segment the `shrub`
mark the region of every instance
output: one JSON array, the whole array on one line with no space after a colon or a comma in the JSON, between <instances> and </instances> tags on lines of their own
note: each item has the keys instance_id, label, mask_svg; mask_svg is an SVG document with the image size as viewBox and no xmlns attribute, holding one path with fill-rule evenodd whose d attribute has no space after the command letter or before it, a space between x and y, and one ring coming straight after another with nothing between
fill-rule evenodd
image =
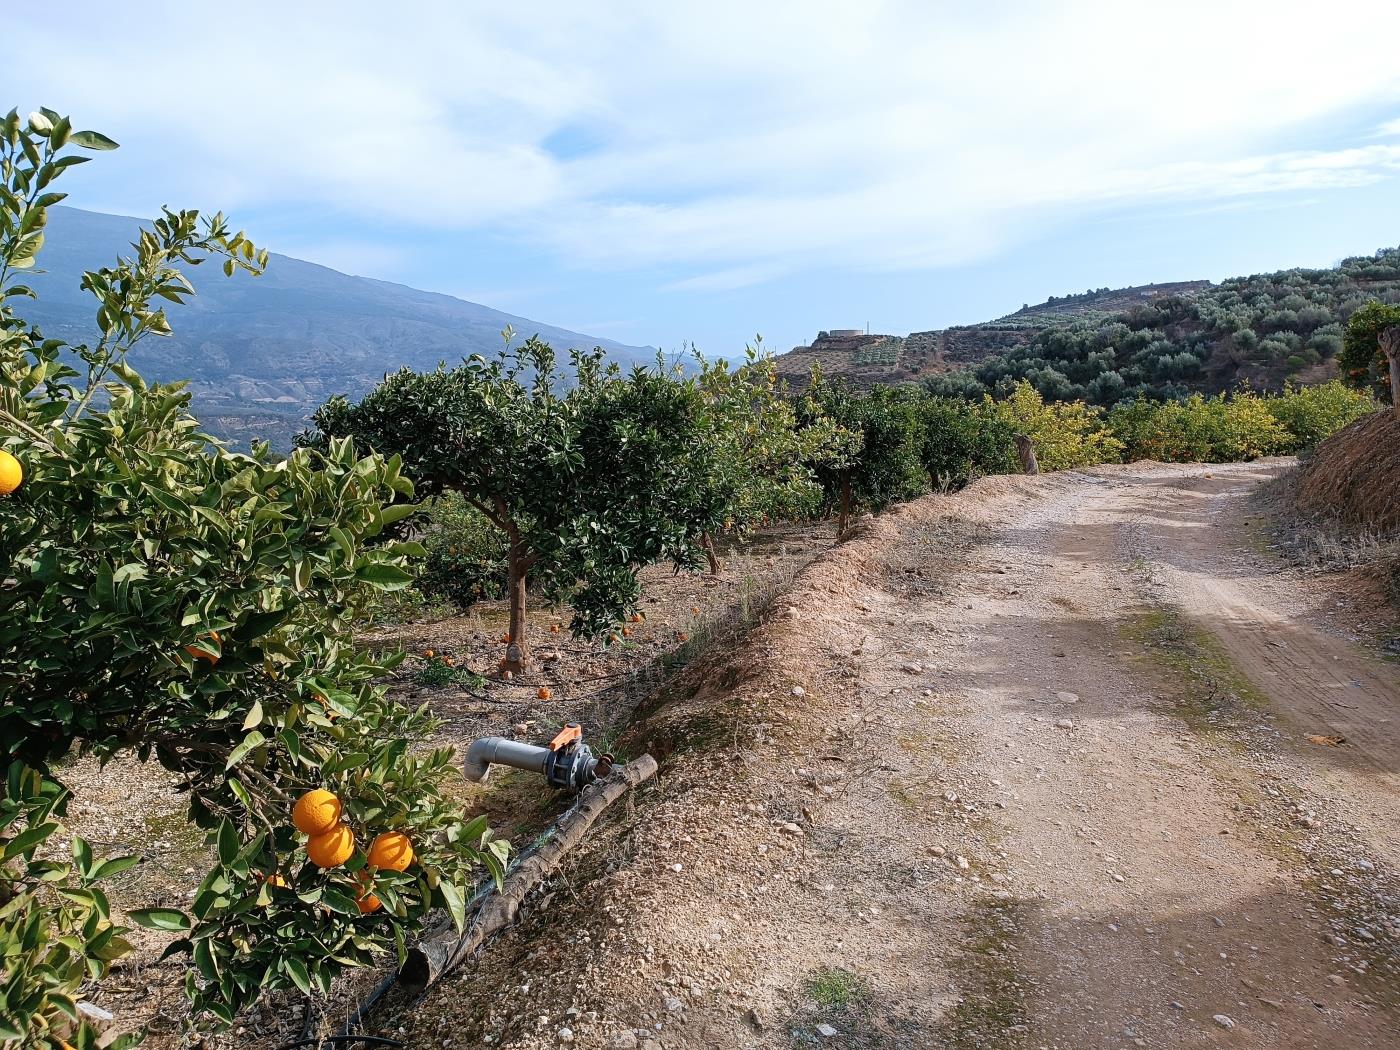
<instances>
[{"instance_id":1,"label":"shrub","mask_svg":"<svg viewBox=\"0 0 1400 1050\"><path fill-rule=\"evenodd\" d=\"M418 574L418 587L426 596L443 598L459 609L466 609L481 600L499 599L505 592L508 545L507 537L457 492L447 491L432 500L427 509L423 541L427 553Z\"/></svg>"},{"instance_id":2,"label":"shrub","mask_svg":"<svg viewBox=\"0 0 1400 1050\"><path fill-rule=\"evenodd\" d=\"M1372 299L1354 312L1348 322L1344 338L1344 349L1339 361L1343 381L1359 389L1369 388L1376 398L1400 406L1400 391L1391 391L1391 369L1380 340L1381 334L1384 330L1400 327L1400 305L1391 305Z\"/></svg>"},{"instance_id":3,"label":"shrub","mask_svg":"<svg viewBox=\"0 0 1400 1050\"><path fill-rule=\"evenodd\" d=\"M921 460L933 488L959 487L980 476L1013 472L1018 469L1013 428L1007 421L982 403L971 403L947 398L928 398L919 405L919 417L922 428Z\"/></svg>"},{"instance_id":4,"label":"shrub","mask_svg":"<svg viewBox=\"0 0 1400 1050\"><path fill-rule=\"evenodd\" d=\"M1310 449L1343 427L1380 407L1368 393L1350 388L1340 381L1333 381L1313 386L1288 386L1283 395L1266 399L1265 404L1272 416L1290 434L1287 451L1294 452Z\"/></svg>"},{"instance_id":5,"label":"shrub","mask_svg":"<svg viewBox=\"0 0 1400 1050\"><path fill-rule=\"evenodd\" d=\"M1271 413L1264 399L1245 392L1208 398L1195 394L1183 400L1159 403L1140 401L1116 405L1108 417L1112 429L1124 446L1126 460L1151 459L1167 462L1225 462L1250 459L1289 450L1292 438Z\"/></svg>"},{"instance_id":6,"label":"shrub","mask_svg":"<svg viewBox=\"0 0 1400 1050\"><path fill-rule=\"evenodd\" d=\"M1015 432L1027 434L1033 442L1041 469L1047 471L1117 461L1123 449L1122 443L1105 425L1100 411L1082 402L1047 404L1041 394L1028 381L1017 382L1008 398L998 401L984 399L983 408Z\"/></svg>"},{"instance_id":7,"label":"shrub","mask_svg":"<svg viewBox=\"0 0 1400 1050\"><path fill-rule=\"evenodd\" d=\"M918 415L918 396L915 392L880 386L861 396L843 385L826 382L818 374L798 408L804 424L827 418L846 433L860 436L837 457L828 457L815 467L823 488L823 511L838 513L838 529L844 529L850 513L859 506L878 513L897 501L913 498L926 490L925 471L921 462L922 430Z\"/></svg>"}]
</instances>

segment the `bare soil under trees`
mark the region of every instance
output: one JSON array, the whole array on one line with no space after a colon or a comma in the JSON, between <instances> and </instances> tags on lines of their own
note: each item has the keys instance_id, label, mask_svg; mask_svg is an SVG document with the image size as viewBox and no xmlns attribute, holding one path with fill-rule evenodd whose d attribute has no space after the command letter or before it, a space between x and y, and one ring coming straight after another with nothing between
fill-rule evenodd
<instances>
[{"instance_id":1,"label":"bare soil under trees","mask_svg":"<svg viewBox=\"0 0 1400 1050\"><path fill-rule=\"evenodd\" d=\"M982 481L957 496L930 497L858 525L853 537L809 565L745 640L696 662L646 704L618 746L623 755L649 749L664 760L659 784L610 816L525 911L525 920L417 1003L382 1010L379 1029L418 1047L828 1047L853 1048L1400 1047L1400 668L1352 634L1357 614L1346 595L1286 568L1268 549L1267 522L1252 490L1287 467L1286 461L1220 466L1137 465Z\"/></svg>"}]
</instances>

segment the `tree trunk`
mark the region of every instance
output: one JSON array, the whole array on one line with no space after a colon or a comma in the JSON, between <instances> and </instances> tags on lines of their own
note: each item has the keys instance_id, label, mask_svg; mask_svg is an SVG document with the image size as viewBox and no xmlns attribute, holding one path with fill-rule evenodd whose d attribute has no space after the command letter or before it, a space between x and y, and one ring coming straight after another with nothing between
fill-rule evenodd
<instances>
[{"instance_id":1,"label":"tree trunk","mask_svg":"<svg viewBox=\"0 0 1400 1050\"><path fill-rule=\"evenodd\" d=\"M529 663L529 654L525 636L526 616L526 574L514 552L511 552L508 587L509 609L509 638L505 655L500 665L501 671L520 674Z\"/></svg>"},{"instance_id":2,"label":"tree trunk","mask_svg":"<svg viewBox=\"0 0 1400 1050\"><path fill-rule=\"evenodd\" d=\"M506 653L499 666L501 673L520 674L529 664L529 652L526 636L527 573L534 560L524 546L518 528L507 518L507 534L510 541L508 556L508 578L509 634Z\"/></svg>"},{"instance_id":3,"label":"tree trunk","mask_svg":"<svg viewBox=\"0 0 1400 1050\"><path fill-rule=\"evenodd\" d=\"M843 471L841 477L840 500L838 522L838 536L844 535L847 529L851 506L851 485L849 471Z\"/></svg>"},{"instance_id":4,"label":"tree trunk","mask_svg":"<svg viewBox=\"0 0 1400 1050\"><path fill-rule=\"evenodd\" d=\"M1382 329L1377 340L1387 359L1391 399L1394 412L1400 416L1400 325Z\"/></svg>"},{"instance_id":5,"label":"tree trunk","mask_svg":"<svg viewBox=\"0 0 1400 1050\"><path fill-rule=\"evenodd\" d=\"M721 567L717 555L713 536L707 532L702 535L701 543L708 561L710 575L721 575Z\"/></svg>"},{"instance_id":6,"label":"tree trunk","mask_svg":"<svg viewBox=\"0 0 1400 1050\"><path fill-rule=\"evenodd\" d=\"M1029 436L1024 434L1015 434L1014 438L1023 473L1030 475L1038 475L1040 471L1033 443Z\"/></svg>"}]
</instances>

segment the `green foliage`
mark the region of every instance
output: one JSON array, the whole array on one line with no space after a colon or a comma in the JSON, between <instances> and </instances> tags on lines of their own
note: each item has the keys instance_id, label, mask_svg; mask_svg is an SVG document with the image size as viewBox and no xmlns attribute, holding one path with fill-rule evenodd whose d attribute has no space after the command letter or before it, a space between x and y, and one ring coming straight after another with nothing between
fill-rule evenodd
<instances>
[{"instance_id":1,"label":"green foliage","mask_svg":"<svg viewBox=\"0 0 1400 1050\"><path fill-rule=\"evenodd\" d=\"M480 600L498 599L504 595L507 572L508 542L506 535L466 501L460 493L449 490L432 500L427 508L423 542L427 552L418 576L418 586L425 595L444 599L459 609L467 609Z\"/></svg>"},{"instance_id":2,"label":"green foliage","mask_svg":"<svg viewBox=\"0 0 1400 1050\"><path fill-rule=\"evenodd\" d=\"M58 860L57 841L66 835L62 822L70 794L22 762L11 761L0 798L0 976L0 1043L19 1041L25 1046L58 1048L67 1043L85 1050L96 1046L96 1035L77 1010L76 991L84 981L104 977L112 962L131 949L126 928L112 923L110 902L97 883L134 866L139 858L125 857L102 860L94 857L91 845L77 835L68 838L70 859Z\"/></svg>"},{"instance_id":3,"label":"green foliage","mask_svg":"<svg viewBox=\"0 0 1400 1050\"><path fill-rule=\"evenodd\" d=\"M338 435L352 435L369 448L402 455L405 472L431 494L453 491L507 537L507 589L511 597L511 643L524 659L524 586L527 573L550 601L573 606L572 631L587 638L605 634L635 609L640 593L639 568L661 559L692 568L697 562L699 536L712 525L697 515L697 507L712 506L708 464L694 454L706 438L696 385L658 370L635 369L627 375L603 363L603 352L571 352L572 376L560 374L553 349L535 338L489 362L474 356L458 368L422 374L403 369L356 404L333 398L313 417L317 430L303 437L303 443L323 448Z\"/></svg>"},{"instance_id":4,"label":"green foliage","mask_svg":"<svg viewBox=\"0 0 1400 1050\"><path fill-rule=\"evenodd\" d=\"M1342 354L1339 361L1344 381L1359 389L1369 388L1378 400L1389 402L1392 397L1388 364L1379 342L1380 333L1387 328L1400 327L1400 305L1371 300L1356 310L1349 320L1345 331Z\"/></svg>"},{"instance_id":5,"label":"green foliage","mask_svg":"<svg viewBox=\"0 0 1400 1050\"><path fill-rule=\"evenodd\" d=\"M970 403L953 398L929 397L919 403L918 412L922 430L921 461L931 486L943 489L960 487L979 476L1012 473L1018 469L1014 438L1015 429L1006 419L983 403Z\"/></svg>"},{"instance_id":6,"label":"green foliage","mask_svg":"<svg viewBox=\"0 0 1400 1050\"><path fill-rule=\"evenodd\" d=\"M129 913L139 925L185 934L175 945L193 957L186 988L196 1009L226 1023L267 988L327 989L337 973L402 947L433 906L445 906L462 922L462 896L480 863L499 873L504 850L480 821L465 823L442 789L454 770L450 752L409 750L433 728L424 712L401 709L373 682L391 666L354 647L350 619L366 588L397 590L412 580L405 563L418 544L385 542L385 529L412 513L411 486L395 460L356 458L349 440L275 460L263 446L239 456L210 443L199 431L181 386L147 385L125 360L137 340L170 331L153 298L179 303L193 292L179 267L222 258L225 271L260 272L267 258L219 217L169 211L135 242L133 256L83 278L98 303L99 342L72 347L44 338L12 308L29 290L10 282L0 286L0 442L23 463L25 483L0 504L0 755L39 774L12 776L0 805L9 817L0 867L0 923L13 900L27 899L36 929L84 931L40 968L5 969L9 1008L26 1003L17 1023L41 1029L64 1007L83 971L94 976L122 947L118 932L92 947L107 908L88 885L108 870L74 842L74 866L36 870L26 843L58 833L39 799L63 798L50 765L75 749L105 759L127 751L179 774L189 793L189 815L218 855L186 912L166 909ZM356 905L363 849L343 868L325 872L310 864L289 816L296 795L315 786L335 791L360 842L391 826L411 835L420 860L414 870L372 876L385 910L365 918ZM49 116L22 129L12 113L4 126L0 280L33 263L35 211L54 201L38 191L64 169L58 149L68 122ZM264 880L275 872L288 883L284 889Z\"/></svg>"},{"instance_id":7,"label":"green foliage","mask_svg":"<svg viewBox=\"0 0 1400 1050\"><path fill-rule=\"evenodd\" d=\"M440 656L434 656L426 659L423 666L412 676L416 684L433 687L440 687L450 684L464 685L471 688L479 688L485 684L485 679L465 668L457 668Z\"/></svg>"},{"instance_id":8,"label":"green foliage","mask_svg":"<svg viewBox=\"0 0 1400 1050\"><path fill-rule=\"evenodd\" d=\"M1312 448L1348 424L1375 411L1380 407L1370 394L1360 390L1350 389L1340 379L1312 386L1288 386L1282 395L1265 399L1267 409L1291 437L1286 447L1288 452L1298 452Z\"/></svg>"},{"instance_id":9,"label":"green foliage","mask_svg":"<svg viewBox=\"0 0 1400 1050\"><path fill-rule=\"evenodd\" d=\"M1101 412L1081 402L1051 404L1026 380L1015 384L1005 399L994 401L989 397L984 399L983 408L1015 433L1024 433L1032 440L1041 470L1052 471L1107 462L1116 462L1123 450L1122 443L1105 424Z\"/></svg>"},{"instance_id":10,"label":"green foliage","mask_svg":"<svg viewBox=\"0 0 1400 1050\"><path fill-rule=\"evenodd\" d=\"M861 396L840 384L825 382L818 374L799 406L799 417L806 425L825 418L847 433L860 435L859 443L847 442L839 452L814 465L824 493L823 509L829 511L841 503L843 488L848 489L852 509L860 507L879 512L897 501L913 498L926 490L926 474L921 461L923 451L917 392L880 386Z\"/></svg>"},{"instance_id":11,"label":"green foliage","mask_svg":"<svg viewBox=\"0 0 1400 1050\"><path fill-rule=\"evenodd\" d=\"M1233 396L1223 394L1208 399L1196 394L1182 401L1156 403L1147 401L1129 402L1114 407L1109 418L1114 431L1126 447L1127 460L1150 459L1168 462L1224 462L1247 460L1288 450L1291 436L1269 410L1263 399L1246 393Z\"/></svg>"},{"instance_id":12,"label":"green foliage","mask_svg":"<svg viewBox=\"0 0 1400 1050\"><path fill-rule=\"evenodd\" d=\"M1252 459L1263 455L1290 454L1310 448L1352 421L1376 409L1374 400L1335 381L1314 387L1290 388L1281 396L1262 397L1246 390L1206 398L1198 394L1181 401L1156 402L1144 401L1125 402L1114 407L1109 416L1110 427L1126 447L1126 460L1151 459L1167 462L1227 462Z\"/></svg>"},{"instance_id":13,"label":"green foliage","mask_svg":"<svg viewBox=\"0 0 1400 1050\"><path fill-rule=\"evenodd\" d=\"M725 360L700 360L701 371L697 381L704 411L705 447L694 452L708 464L710 498L700 515L705 526L741 532L773 520L805 520L819 511L824 493L816 471L843 458L856 443L856 437L819 412L800 418L784 384L779 383L773 358L762 351L760 346L747 348L744 362L732 370Z\"/></svg>"}]
</instances>

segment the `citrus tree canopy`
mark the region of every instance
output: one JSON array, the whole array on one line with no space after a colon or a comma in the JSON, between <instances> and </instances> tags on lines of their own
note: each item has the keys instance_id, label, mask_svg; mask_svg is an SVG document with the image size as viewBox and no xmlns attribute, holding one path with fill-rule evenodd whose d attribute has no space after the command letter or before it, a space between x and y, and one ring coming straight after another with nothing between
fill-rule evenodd
<instances>
[{"instance_id":1,"label":"citrus tree canopy","mask_svg":"<svg viewBox=\"0 0 1400 1050\"><path fill-rule=\"evenodd\" d=\"M386 528L413 511L410 484L393 459L357 457L348 439L279 459L257 445L250 456L231 453L201 435L181 385L149 385L126 362L133 344L171 331L164 307L194 294L185 271L212 259L228 273L260 274L268 259L220 216L169 210L139 233L129 256L82 278L94 301L97 340L73 346L45 337L18 309L33 294L21 281L43 248L46 210L64 197L50 188L66 169L114 143L46 109L25 119L12 111L0 125L0 449L18 465L19 483L0 499L0 895L0 1039L41 1047L96 1045L74 1007L76 990L130 948L100 881L139 862L135 857L103 859L63 825L69 793L54 773L57 760L75 753L154 760L176 775L213 858L193 897L126 912L127 921L178 935L170 947L192 960L186 987L198 1014L227 1023L266 988L328 989L336 973L402 947L429 909L443 905L462 922L464 894L482 862L499 873L505 847L443 798L452 755L415 746L432 728L426 716L392 702L374 682L389 665L354 646L349 616L368 589L403 587L416 545L384 541ZM294 803L313 789L335 797L335 823L310 839L294 823ZM409 837L416 855L406 870L366 867L372 840L391 830Z\"/></svg>"}]
</instances>

